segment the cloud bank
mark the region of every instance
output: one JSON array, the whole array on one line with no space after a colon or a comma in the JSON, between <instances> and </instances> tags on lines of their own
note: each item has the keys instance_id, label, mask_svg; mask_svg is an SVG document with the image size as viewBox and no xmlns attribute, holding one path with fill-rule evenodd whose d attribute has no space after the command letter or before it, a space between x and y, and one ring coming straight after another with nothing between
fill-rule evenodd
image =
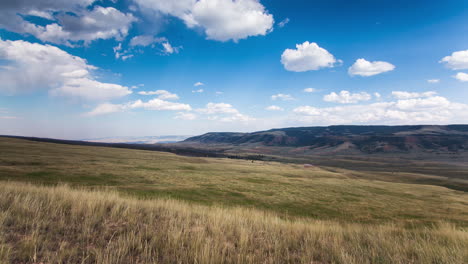
<instances>
[{"instance_id":1,"label":"cloud bank","mask_svg":"<svg viewBox=\"0 0 468 264\"><path fill-rule=\"evenodd\" d=\"M98 82L92 72L98 68L88 64L86 60L68 53L58 48L53 46L27 42L22 40L14 41L8 40L4 41L0 39L0 60L4 60L8 63L0 68L0 78L2 81L0 88L0 92L7 94L18 94L36 91L37 90L48 90L51 95L72 97L90 100L107 100L122 97L132 93L128 87L117 84Z\"/></svg>"}]
</instances>

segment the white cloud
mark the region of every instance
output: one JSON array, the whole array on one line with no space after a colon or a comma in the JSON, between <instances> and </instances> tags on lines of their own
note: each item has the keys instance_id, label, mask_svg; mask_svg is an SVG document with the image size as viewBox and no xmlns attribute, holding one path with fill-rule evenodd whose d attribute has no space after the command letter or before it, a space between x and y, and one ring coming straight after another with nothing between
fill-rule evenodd
<instances>
[{"instance_id":1,"label":"white cloud","mask_svg":"<svg viewBox=\"0 0 468 264\"><path fill-rule=\"evenodd\" d=\"M120 42L119 45L113 48L115 58L118 59L119 59L123 56L127 56L129 55L124 55L129 51L125 51L121 52L122 46Z\"/></svg>"},{"instance_id":2,"label":"white cloud","mask_svg":"<svg viewBox=\"0 0 468 264\"><path fill-rule=\"evenodd\" d=\"M232 115L219 118L218 120L222 122L246 122L253 121L256 119L249 116L242 114L238 113Z\"/></svg>"},{"instance_id":3,"label":"white cloud","mask_svg":"<svg viewBox=\"0 0 468 264\"><path fill-rule=\"evenodd\" d=\"M430 83L439 83L440 81L440 79L428 79L427 82Z\"/></svg>"},{"instance_id":4,"label":"white cloud","mask_svg":"<svg viewBox=\"0 0 468 264\"><path fill-rule=\"evenodd\" d=\"M272 95L271 98L273 100L281 100L285 101L294 100L294 99L291 95L287 94L284 94L280 93L278 94Z\"/></svg>"},{"instance_id":5,"label":"white cloud","mask_svg":"<svg viewBox=\"0 0 468 264\"><path fill-rule=\"evenodd\" d=\"M202 86L205 84L201 82L196 82L194 85L195 87Z\"/></svg>"},{"instance_id":6,"label":"white cloud","mask_svg":"<svg viewBox=\"0 0 468 264\"><path fill-rule=\"evenodd\" d=\"M168 42L163 42L162 44L163 48L163 52L166 54L169 54L178 53L180 49L180 47L174 47Z\"/></svg>"},{"instance_id":7,"label":"white cloud","mask_svg":"<svg viewBox=\"0 0 468 264\"><path fill-rule=\"evenodd\" d=\"M176 119L185 120L195 120L197 117L197 115L192 113L180 112L178 112L174 118Z\"/></svg>"},{"instance_id":8,"label":"white cloud","mask_svg":"<svg viewBox=\"0 0 468 264\"><path fill-rule=\"evenodd\" d=\"M296 116L295 118L304 125L306 124L321 125L344 124L386 124L390 125L401 124L437 124L461 123L466 122L468 115L468 105L451 102L446 98L439 96L433 96L433 97L405 99L387 102L381 102L363 105L352 105L335 107L319 108L311 106L301 106L294 109L293 112Z\"/></svg>"},{"instance_id":9,"label":"white cloud","mask_svg":"<svg viewBox=\"0 0 468 264\"><path fill-rule=\"evenodd\" d=\"M65 96L81 98L89 100L107 100L122 97L128 95L132 93L127 87L116 84L107 83L103 83L92 79L86 78L67 78L63 80L63 85L54 89L50 91L52 95L59 96Z\"/></svg>"},{"instance_id":10,"label":"white cloud","mask_svg":"<svg viewBox=\"0 0 468 264\"><path fill-rule=\"evenodd\" d=\"M30 10L27 14L27 15L39 17L54 21L54 19L53 15L49 12L37 10Z\"/></svg>"},{"instance_id":11,"label":"white cloud","mask_svg":"<svg viewBox=\"0 0 468 264\"><path fill-rule=\"evenodd\" d=\"M381 94L377 92L376 93L375 91L374 96L377 100L380 100L381 98Z\"/></svg>"},{"instance_id":12,"label":"white cloud","mask_svg":"<svg viewBox=\"0 0 468 264\"><path fill-rule=\"evenodd\" d=\"M348 73L352 76L358 75L366 77L375 75L394 70L395 66L387 62L381 61L375 61L371 62L366 60L362 58L358 59L357 59L355 63L348 69Z\"/></svg>"},{"instance_id":13,"label":"white cloud","mask_svg":"<svg viewBox=\"0 0 468 264\"><path fill-rule=\"evenodd\" d=\"M139 46L144 47L150 46L155 49L157 42L160 49L162 55L168 55L178 53L182 47L181 46L177 47L173 47L166 38L162 37L157 38L153 36L149 35L139 35L141 36L136 36L131 39L129 45L130 47L126 50L122 52L118 52L114 47L114 51L117 58L121 58L124 60L134 56L128 53L134 50L134 48ZM121 48L120 43L118 48ZM143 52L140 49L139 52Z\"/></svg>"},{"instance_id":14,"label":"white cloud","mask_svg":"<svg viewBox=\"0 0 468 264\"><path fill-rule=\"evenodd\" d=\"M280 107L275 105L272 105L265 108L265 109L269 111L283 111L284 109Z\"/></svg>"},{"instance_id":15,"label":"white cloud","mask_svg":"<svg viewBox=\"0 0 468 264\"><path fill-rule=\"evenodd\" d=\"M291 21L290 20L289 18L285 18L285 19L278 23L278 25L281 29L282 28L287 24Z\"/></svg>"},{"instance_id":16,"label":"white cloud","mask_svg":"<svg viewBox=\"0 0 468 264\"><path fill-rule=\"evenodd\" d=\"M96 6L93 10L83 12L82 16L64 15L57 16L60 23L60 25L55 24L47 25L40 34L35 34L35 36L42 40L57 43L65 43L68 41L77 41L84 40L86 43L98 39L107 39L114 38L121 41L127 34L132 23L136 21L136 20L131 13L125 14L112 7L106 7Z\"/></svg>"},{"instance_id":17,"label":"white cloud","mask_svg":"<svg viewBox=\"0 0 468 264\"><path fill-rule=\"evenodd\" d=\"M192 93L203 93L204 91L204 89L198 89L196 90L192 90Z\"/></svg>"},{"instance_id":18,"label":"white cloud","mask_svg":"<svg viewBox=\"0 0 468 264\"><path fill-rule=\"evenodd\" d=\"M242 114L230 104L224 103L214 103L210 102L203 108L195 110L202 114L207 115L208 120L226 122L236 122L234 121L246 122L256 120L249 116Z\"/></svg>"},{"instance_id":19,"label":"white cloud","mask_svg":"<svg viewBox=\"0 0 468 264\"><path fill-rule=\"evenodd\" d=\"M319 108L314 107L310 106L299 106L293 110L294 113L311 116L316 116L320 115L321 112Z\"/></svg>"},{"instance_id":20,"label":"white cloud","mask_svg":"<svg viewBox=\"0 0 468 264\"><path fill-rule=\"evenodd\" d=\"M158 90L154 91L144 91L138 92L138 94L143 95L158 95L158 98L164 100L178 100L179 98L177 94L170 93L169 91L165 90Z\"/></svg>"},{"instance_id":21,"label":"white cloud","mask_svg":"<svg viewBox=\"0 0 468 264\"><path fill-rule=\"evenodd\" d=\"M126 61L126 60L131 58L135 56L132 54L126 54L128 55L123 55L119 57L124 61Z\"/></svg>"},{"instance_id":22,"label":"white cloud","mask_svg":"<svg viewBox=\"0 0 468 264\"><path fill-rule=\"evenodd\" d=\"M372 97L371 95L365 92L355 93L351 93L348 91L343 90L338 93L333 92L324 96L324 101L329 102L333 102L340 103L344 104L355 103L362 101L367 101L371 99Z\"/></svg>"},{"instance_id":23,"label":"white cloud","mask_svg":"<svg viewBox=\"0 0 468 264\"><path fill-rule=\"evenodd\" d=\"M462 82L468 82L468 75L467 73L459 72L453 77Z\"/></svg>"},{"instance_id":24,"label":"white cloud","mask_svg":"<svg viewBox=\"0 0 468 264\"><path fill-rule=\"evenodd\" d=\"M213 103L211 102L207 104L205 108L199 109L196 111L207 114L235 114L240 112L231 105L232 104L222 103Z\"/></svg>"},{"instance_id":25,"label":"white cloud","mask_svg":"<svg viewBox=\"0 0 468 264\"><path fill-rule=\"evenodd\" d=\"M318 91L314 88L306 88L302 91L309 93L312 93Z\"/></svg>"},{"instance_id":26,"label":"white cloud","mask_svg":"<svg viewBox=\"0 0 468 264\"><path fill-rule=\"evenodd\" d=\"M96 0L67 0L69 1L61 0L58 1L42 0L29 1L7 0L5 1L0 1L0 23L1 27L9 31L20 33L29 33L37 31L37 26L23 19L23 15L33 15L53 19L53 12L71 12L78 13L86 9L86 7L93 3Z\"/></svg>"},{"instance_id":27,"label":"white cloud","mask_svg":"<svg viewBox=\"0 0 468 264\"><path fill-rule=\"evenodd\" d=\"M402 110L410 110L419 109L421 110L426 109L430 109L442 107L446 107L450 105L450 103L446 98L439 96L431 96L433 97L419 98L414 98L410 99L398 100L396 104L396 107Z\"/></svg>"},{"instance_id":28,"label":"white cloud","mask_svg":"<svg viewBox=\"0 0 468 264\"><path fill-rule=\"evenodd\" d=\"M162 100L158 98L156 98L147 102L143 102L140 100L135 101L132 105L131 103L131 108L143 108L149 110L161 110L182 111L190 111L191 109L190 105L181 103L176 103Z\"/></svg>"},{"instance_id":29,"label":"white cloud","mask_svg":"<svg viewBox=\"0 0 468 264\"><path fill-rule=\"evenodd\" d=\"M200 26L204 29L208 39L223 41L232 40L237 41L251 36L262 35L266 35L272 28L274 21L272 15L267 13L263 5L256 0L239 0L235 1L229 0L201 0L196 2L189 17L185 22L190 26Z\"/></svg>"},{"instance_id":30,"label":"white cloud","mask_svg":"<svg viewBox=\"0 0 468 264\"><path fill-rule=\"evenodd\" d=\"M159 43L167 40L166 38L162 37L157 38L151 35L138 35L140 36L136 36L131 39L129 45L132 46L142 46L144 47L149 46L155 43Z\"/></svg>"},{"instance_id":31,"label":"white cloud","mask_svg":"<svg viewBox=\"0 0 468 264\"><path fill-rule=\"evenodd\" d=\"M115 104L105 103L98 105L95 109L85 114L88 116L93 116L107 114L129 110L143 108L141 109L160 111L190 111L192 110L191 106L187 104L171 102L167 101L157 98L144 102L139 100L122 104Z\"/></svg>"},{"instance_id":32,"label":"white cloud","mask_svg":"<svg viewBox=\"0 0 468 264\"><path fill-rule=\"evenodd\" d=\"M107 103L104 103L99 105L91 111L85 114L89 116L103 115L117 112L121 112L125 110L126 108L124 105Z\"/></svg>"},{"instance_id":33,"label":"white cloud","mask_svg":"<svg viewBox=\"0 0 468 264\"><path fill-rule=\"evenodd\" d=\"M326 50L318 46L315 42L311 43L307 41L302 44L297 44L295 49L286 49L283 53L281 57L281 62L284 66L286 70L291 71L298 72L302 72L321 69L319 68L334 67L335 63L340 63L340 61L336 60L334 56Z\"/></svg>"},{"instance_id":34,"label":"white cloud","mask_svg":"<svg viewBox=\"0 0 468 264\"><path fill-rule=\"evenodd\" d=\"M436 95L438 93L434 91L420 92L421 93L415 92L397 91L392 91L392 96L398 99L408 99L417 98L432 97Z\"/></svg>"},{"instance_id":35,"label":"white cloud","mask_svg":"<svg viewBox=\"0 0 468 264\"><path fill-rule=\"evenodd\" d=\"M108 39L113 38L120 40L127 35L132 23L137 20L131 13L125 14L112 7L107 7L95 6L91 11L86 8L95 0L84 0L56 1L38 0L31 4L30 1L17 1L14 5L8 4L4 7L0 8L0 23L1 27L13 32L30 34L43 41L61 44L72 45L73 42L83 41L87 43L97 39ZM44 25L38 25L23 19L23 15L29 14L38 15L55 22Z\"/></svg>"},{"instance_id":36,"label":"white cloud","mask_svg":"<svg viewBox=\"0 0 468 264\"><path fill-rule=\"evenodd\" d=\"M86 60L68 53L56 47L23 41L12 41L8 40L4 41L0 39L0 60L5 60L8 64L0 69L0 77L2 84L0 87L0 91L9 94L13 94L38 90L49 90L52 95L59 95L75 97L94 100L107 100L124 96L132 93L127 87L116 84L106 83L96 81L92 73L97 68L88 64Z\"/></svg>"},{"instance_id":37,"label":"white cloud","mask_svg":"<svg viewBox=\"0 0 468 264\"><path fill-rule=\"evenodd\" d=\"M463 50L465 51L460 51L454 52L449 56L444 57L440 62L441 63L445 63L447 67L454 70L467 69L468 69L468 50Z\"/></svg>"},{"instance_id":38,"label":"white cloud","mask_svg":"<svg viewBox=\"0 0 468 264\"><path fill-rule=\"evenodd\" d=\"M265 35L272 30L273 22L274 24L273 16L266 11L263 5L256 0L201 0L197 1L193 0L168 1L164 0L134 0L139 4L140 8L153 10L164 14L168 14L179 18L184 21L189 28L201 28L205 33L207 38L220 41L226 41L231 40L236 41L246 38L250 36Z\"/></svg>"}]
</instances>

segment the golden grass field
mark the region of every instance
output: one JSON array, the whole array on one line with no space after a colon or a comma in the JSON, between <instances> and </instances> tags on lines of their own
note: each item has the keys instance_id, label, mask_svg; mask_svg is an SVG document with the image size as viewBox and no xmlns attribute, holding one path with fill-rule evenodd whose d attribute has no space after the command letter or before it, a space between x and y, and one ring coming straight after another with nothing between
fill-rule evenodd
<instances>
[{"instance_id":1,"label":"golden grass field","mask_svg":"<svg viewBox=\"0 0 468 264\"><path fill-rule=\"evenodd\" d=\"M468 263L468 193L438 186L400 183L355 178L347 173L318 167L308 168L293 164L240 160L186 157L167 153L98 147L77 146L35 142L17 139L0 138L0 259L6 263Z\"/></svg>"}]
</instances>

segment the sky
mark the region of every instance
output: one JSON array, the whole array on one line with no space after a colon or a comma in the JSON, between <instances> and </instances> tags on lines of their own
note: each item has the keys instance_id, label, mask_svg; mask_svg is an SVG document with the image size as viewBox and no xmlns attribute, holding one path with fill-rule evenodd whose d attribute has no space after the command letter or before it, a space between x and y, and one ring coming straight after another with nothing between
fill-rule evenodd
<instances>
[{"instance_id":1,"label":"sky","mask_svg":"<svg viewBox=\"0 0 468 264\"><path fill-rule=\"evenodd\" d=\"M75 139L84 139L123 136L192 135L220 131L239 131L246 132L296 126L445 124L468 124L468 0L429 1L383 0L317 0L313 1L245 0L0 0L0 134Z\"/></svg>"}]
</instances>

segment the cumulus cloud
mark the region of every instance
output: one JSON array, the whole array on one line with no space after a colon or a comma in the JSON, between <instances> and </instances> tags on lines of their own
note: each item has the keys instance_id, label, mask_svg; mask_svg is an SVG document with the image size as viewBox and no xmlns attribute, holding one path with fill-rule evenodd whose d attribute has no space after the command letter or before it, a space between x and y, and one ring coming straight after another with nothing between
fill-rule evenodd
<instances>
[{"instance_id":1,"label":"cumulus cloud","mask_svg":"<svg viewBox=\"0 0 468 264\"><path fill-rule=\"evenodd\" d=\"M357 75L366 77L375 75L394 70L395 66L387 62L381 61L375 61L371 62L366 60L362 58L358 59L357 59L355 63L348 69L348 73L352 76L353 76Z\"/></svg>"},{"instance_id":2,"label":"cumulus cloud","mask_svg":"<svg viewBox=\"0 0 468 264\"><path fill-rule=\"evenodd\" d=\"M301 106L294 109L293 112L297 121L310 124L317 125L348 124L386 124L390 125L401 124L412 124L417 123L436 124L461 123L466 121L468 117L468 105L464 104L451 102L446 98L439 96L434 96L430 97L404 99L387 102L377 102L377 103L320 108L311 106Z\"/></svg>"},{"instance_id":3,"label":"cumulus cloud","mask_svg":"<svg viewBox=\"0 0 468 264\"><path fill-rule=\"evenodd\" d=\"M458 73L453 77L462 82L468 82L468 74L466 73L460 72Z\"/></svg>"},{"instance_id":4,"label":"cumulus cloud","mask_svg":"<svg viewBox=\"0 0 468 264\"><path fill-rule=\"evenodd\" d=\"M272 105L265 108L265 109L269 111L283 111L284 109L280 107L275 105Z\"/></svg>"},{"instance_id":5,"label":"cumulus cloud","mask_svg":"<svg viewBox=\"0 0 468 264\"><path fill-rule=\"evenodd\" d=\"M196 90L192 90L192 93L203 93L204 91L204 89L198 89Z\"/></svg>"},{"instance_id":6,"label":"cumulus cloud","mask_svg":"<svg viewBox=\"0 0 468 264\"><path fill-rule=\"evenodd\" d=\"M98 105L95 109L85 114L88 116L93 116L107 114L141 108L142 109L160 111L188 111L192 110L191 106L187 104L171 102L167 101L157 98L145 102L141 100L138 100L122 104L117 104L105 103Z\"/></svg>"},{"instance_id":7,"label":"cumulus cloud","mask_svg":"<svg viewBox=\"0 0 468 264\"><path fill-rule=\"evenodd\" d=\"M95 6L91 11L88 7L96 0L90 0L50 1L46 0L26 1L8 1L0 3L0 27L13 32L30 34L43 41L59 44L73 45L72 42L83 41L87 43L97 39L108 39L113 38L120 40L127 35L132 23L137 20L131 13L125 14L112 7ZM49 19L52 23L41 25L35 24L23 18L28 15L38 16Z\"/></svg>"},{"instance_id":8,"label":"cumulus cloud","mask_svg":"<svg viewBox=\"0 0 468 264\"><path fill-rule=\"evenodd\" d=\"M35 25L23 19L22 16L27 15L38 16L49 19L53 19L53 12L80 12L96 0L60 0L56 1L42 0L29 1L23 0L5 0L0 2L0 25L7 30L19 33L25 33L35 27Z\"/></svg>"},{"instance_id":9,"label":"cumulus cloud","mask_svg":"<svg viewBox=\"0 0 468 264\"><path fill-rule=\"evenodd\" d=\"M367 101L371 99L372 97L371 95L365 92L356 93L352 93L348 91L344 90L343 90L338 93L333 92L329 94L328 94L323 97L324 101L329 102L341 103L343 104L356 103L362 101Z\"/></svg>"},{"instance_id":10,"label":"cumulus cloud","mask_svg":"<svg viewBox=\"0 0 468 264\"><path fill-rule=\"evenodd\" d=\"M440 79L428 79L427 82L430 83L439 83L440 81Z\"/></svg>"},{"instance_id":11,"label":"cumulus cloud","mask_svg":"<svg viewBox=\"0 0 468 264\"><path fill-rule=\"evenodd\" d=\"M138 94L143 95L158 95L157 99L158 98L164 100L178 100L179 98L177 94L170 93L169 91L165 90L157 90L155 91L144 91L138 92Z\"/></svg>"},{"instance_id":12,"label":"cumulus cloud","mask_svg":"<svg viewBox=\"0 0 468 264\"><path fill-rule=\"evenodd\" d=\"M314 88L305 88L303 91L307 93L317 92L316 91L318 90Z\"/></svg>"},{"instance_id":13,"label":"cumulus cloud","mask_svg":"<svg viewBox=\"0 0 468 264\"><path fill-rule=\"evenodd\" d=\"M193 0L170 1L162 0L135 0L142 9L149 9L161 13L177 17L183 21L190 28L201 28L206 35L207 39L222 41L232 40L236 42L250 36L265 35L272 30L274 22L273 16L267 12L262 4L257 0Z\"/></svg>"},{"instance_id":14,"label":"cumulus cloud","mask_svg":"<svg viewBox=\"0 0 468 264\"><path fill-rule=\"evenodd\" d=\"M283 53L281 57L281 62L286 70L290 71L299 72L303 72L308 71L317 70L321 68L334 67L336 64L342 62L337 60L336 60L334 56L325 49L318 46L315 42L311 43L307 41L302 44L297 44L295 49L286 49Z\"/></svg>"},{"instance_id":15,"label":"cumulus cloud","mask_svg":"<svg viewBox=\"0 0 468 264\"><path fill-rule=\"evenodd\" d=\"M445 63L446 67L447 67L454 70L468 69L468 50L463 50L465 51L460 51L454 52L449 56L444 57L440 62L441 63Z\"/></svg>"},{"instance_id":16,"label":"cumulus cloud","mask_svg":"<svg viewBox=\"0 0 468 264\"><path fill-rule=\"evenodd\" d=\"M195 87L202 86L205 84L201 82L196 82L194 85Z\"/></svg>"},{"instance_id":17,"label":"cumulus cloud","mask_svg":"<svg viewBox=\"0 0 468 264\"><path fill-rule=\"evenodd\" d=\"M0 39L0 60L5 60L7 64L0 69L0 77L2 84L0 87L0 91L7 94L13 94L25 92L29 92L40 89L47 90L53 95L60 95L93 100L107 100L124 96L132 93L128 87L122 86L117 84L105 83L95 80L92 72L98 68L88 64L86 60L68 53L54 46L38 44L19 40L13 41L8 40L4 41Z\"/></svg>"},{"instance_id":18,"label":"cumulus cloud","mask_svg":"<svg viewBox=\"0 0 468 264\"><path fill-rule=\"evenodd\" d=\"M196 111L207 116L208 119L214 121L229 122L233 122L237 121L244 122L255 120L255 119L249 116L242 114L230 104L224 103L214 103L210 102L204 108L198 109Z\"/></svg>"},{"instance_id":19,"label":"cumulus cloud","mask_svg":"<svg viewBox=\"0 0 468 264\"><path fill-rule=\"evenodd\" d=\"M436 95L438 93L434 91L420 92L416 92L398 91L392 91L392 96L398 99L408 99L417 98L432 97Z\"/></svg>"},{"instance_id":20,"label":"cumulus cloud","mask_svg":"<svg viewBox=\"0 0 468 264\"><path fill-rule=\"evenodd\" d=\"M294 99L291 95L287 94L284 94L280 93L278 94L272 95L271 98L273 100L281 100L285 101L294 100Z\"/></svg>"},{"instance_id":21,"label":"cumulus cloud","mask_svg":"<svg viewBox=\"0 0 468 264\"><path fill-rule=\"evenodd\" d=\"M38 32L30 32L41 40L56 43L66 43L69 41L78 41L82 40L86 43L98 39L107 39L114 38L121 41L128 33L128 31L132 23L136 21L132 14L125 14L112 7L106 7L96 6L93 10L83 12L80 16L64 14L58 16L59 24L50 24L44 27L38 26Z\"/></svg>"}]
</instances>

